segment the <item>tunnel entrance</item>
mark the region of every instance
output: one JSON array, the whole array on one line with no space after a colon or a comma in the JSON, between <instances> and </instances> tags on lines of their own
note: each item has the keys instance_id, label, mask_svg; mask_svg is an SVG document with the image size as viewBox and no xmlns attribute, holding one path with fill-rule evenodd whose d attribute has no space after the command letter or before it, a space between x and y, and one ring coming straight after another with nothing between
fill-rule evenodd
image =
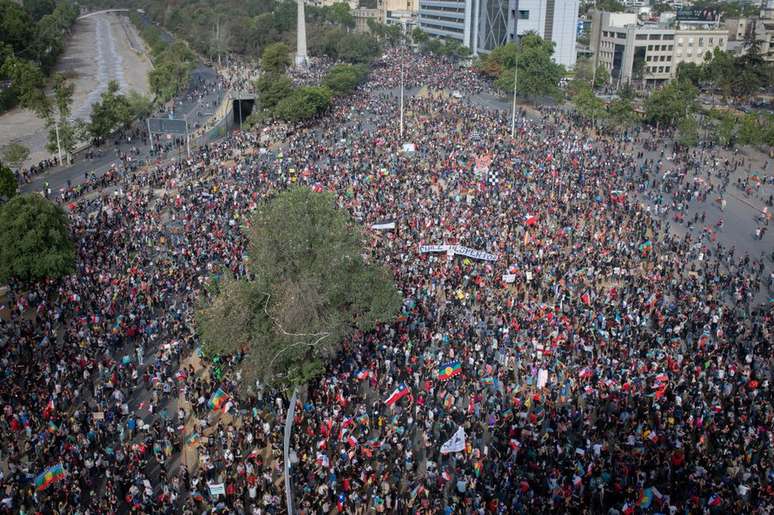
<instances>
[{"instance_id":1,"label":"tunnel entrance","mask_svg":"<svg viewBox=\"0 0 774 515\"><path fill-rule=\"evenodd\" d=\"M240 127L246 118L251 114L254 107L255 101L254 99L234 99L232 107L234 126Z\"/></svg>"}]
</instances>

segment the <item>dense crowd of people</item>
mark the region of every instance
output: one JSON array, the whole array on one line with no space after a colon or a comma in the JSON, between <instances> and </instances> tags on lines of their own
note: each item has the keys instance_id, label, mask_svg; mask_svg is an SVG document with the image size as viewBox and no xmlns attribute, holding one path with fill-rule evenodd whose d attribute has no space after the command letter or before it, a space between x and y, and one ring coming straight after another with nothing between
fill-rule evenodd
<instances>
[{"instance_id":1,"label":"dense crowd of people","mask_svg":"<svg viewBox=\"0 0 774 515\"><path fill-rule=\"evenodd\" d=\"M467 69L447 66L431 56L389 54L358 92L309 125L238 133L194 151L192 158L158 162L131 173L112 173L97 192L66 203L78 249L77 272L27 289L11 285L0 327L3 348L1 513L284 513L282 430L289 407L285 392L264 384L244 385L237 371L241 355L208 356L197 339L194 314L209 278L227 270L239 277L247 273L245 239L240 227L260 201L289 186L328 190L364 229L372 258L390 269L405 299L399 318L348 340L320 378L303 391L294 415L292 477L298 513L519 513L548 511L610 513L770 513L774 508L773 313L756 300L765 281L765 261L721 246L707 226L677 234L670 230L669 203L690 201L711 203L712 170L647 155L637 145L597 135L560 109L544 109L537 118L518 117L516 138L510 138L509 114L437 91L487 92L488 86ZM406 99L406 134L400 139L393 93L402 69L414 86L427 86L430 95ZM495 260L421 251L422 245L459 245L495 256ZM229 399L227 414L210 408L220 391ZM389 218L395 230L373 230L371 225Z\"/></svg>"}]
</instances>

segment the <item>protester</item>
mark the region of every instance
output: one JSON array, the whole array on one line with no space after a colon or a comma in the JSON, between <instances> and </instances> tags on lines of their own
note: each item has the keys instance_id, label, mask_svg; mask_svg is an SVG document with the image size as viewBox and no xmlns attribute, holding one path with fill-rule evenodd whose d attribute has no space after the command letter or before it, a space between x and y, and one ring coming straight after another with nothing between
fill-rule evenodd
<instances>
[{"instance_id":1,"label":"protester","mask_svg":"<svg viewBox=\"0 0 774 515\"><path fill-rule=\"evenodd\" d=\"M721 247L710 228L672 232L666 211L711 201L712 183L701 168L671 161L676 179L664 178L667 164L634 151L635 145L597 136L560 109L545 109L534 119L520 116L512 140L508 113L482 107L469 97L490 89L474 73L427 56L390 52L353 96L337 101L331 113L307 125L241 132L196 150L190 160L160 161L129 174L122 168L66 199L78 252L76 274L27 288L13 284L0 330L3 345L2 512L261 513L284 513L282 434L289 405L284 393L269 386L244 384L235 370L242 356L203 356L193 315L209 279L227 271L245 277L246 240L240 228L260 201L291 185L326 190L365 228L372 257L390 268L405 299L398 320L343 341L341 351L295 406L292 478L299 513L519 513L548 511L610 513L658 512L767 513L774 509L772 309L755 303L765 272L764 261ZM427 86L427 96L406 98L406 133L401 140L393 95L402 69L414 86ZM445 245L458 255L422 251L423 245ZM373 223L394 219L395 230L371 229ZM461 100L439 91L465 91Z\"/></svg>"}]
</instances>

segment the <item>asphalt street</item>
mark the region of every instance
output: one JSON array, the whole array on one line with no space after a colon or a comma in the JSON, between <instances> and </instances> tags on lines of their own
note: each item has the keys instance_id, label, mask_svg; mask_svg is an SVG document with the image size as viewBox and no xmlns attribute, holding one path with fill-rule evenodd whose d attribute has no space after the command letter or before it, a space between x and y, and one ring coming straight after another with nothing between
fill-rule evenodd
<instances>
[{"instance_id":1,"label":"asphalt street","mask_svg":"<svg viewBox=\"0 0 774 515\"><path fill-rule=\"evenodd\" d=\"M138 140L133 140L131 144L124 141L119 146L114 145L112 139L98 149L99 155L91 159L84 158L82 153L76 156L74 163L70 166L52 168L37 176L29 183L20 185L21 192L43 191L47 182L54 195L61 189L67 187L68 181L74 185L81 183L87 174L99 177L106 173L111 167L120 163L117 157L117 151L126 152L135 146L141 154L132 156L132 160L147 160L150 156L147 131L143 123L142 132L142 138ZM190 126L204 122L207 118L205 114L214 112L213 102L217 105L222 99L225 92L220 89L208 94L202 99L190 100L184 97L175 101L174 118L188 120ZM192 84L197 84L201 80L212 82L218 78L214 69L200 65L192 74ZM174 157L171 153L166 157Z\"/></svg>"},{"instance_id":2,"label":"asphalt street","mask_svg":"<svg viewBox=\"0 0 774 515\"><path fill-rule=\"evenodd\" d=\"M768 185L757 195L747 195L735 186L737 177L744 177L750 173L774 174L774 164L749 149L741 149L741 155L745 156L749 164L739 168L732 176L724 197L727 203L724 212L716 200L719 195L712 193L705 202L692 201L685 213L685 220L693 219L694 214L705 214L705 222L690 229L695 241L699 239L704 228L708 227L715 233L717 240L726 248L735 246L737 259L747 254L752 259L764 257L766 268L765 277L774 271L774 263L771 258L774 236L770 231L761 239L755 239L754 233L758 223L757 218L765 206L764 199L774 193L774 187ZM46 180L54 194L66 185L69 179L73 185L82 182L86 173L94 172L98 178L117 161L112 144L104 146L104 156L89 160L80 159L70 167L51 169L22 187L22 191L42 191ZM176 103L176 117L192 118L201 112L212 112L206 108L213 100L220 101L224 91L218 91L209 95L200 102L180 101ZM469 101L494 109L511 110L511 100L486 94L470 96ZM704 156L702 175L718 186L721 180L713 174L714 163L708 151ZM674 222L672 213L661 215L673 233L682 235L689 231L686 223ZM671 153L671 142L664 142L663 170L674 169L668 158ZM195 77L205 77L209 80L215 79L215 72L210 68L201 67L195 71ZM140 154L136 159L148 159L149 149L146 135L139 146ZM767 291L764 285L756 300L763 303L774 296L774 292ZM645 159L660 159L661 150L645 152ZM721 157L733 158L734 152L725 150L712 150ZM406 97L419 94L420 88L406 89ZM653 209L656 205L643 194L639 198ZM672 198L671 194L663 193L664 204L668 204ZM722 218L724 227L719 230L714 226ZM386 90L388 94L399 96L398 90ZM120 147L125 152L130 147L125 144ZM630 146L632 153L640 147ZM178 154L174 153L165 157L172 158Z\"/></svg>"}]
</instances>

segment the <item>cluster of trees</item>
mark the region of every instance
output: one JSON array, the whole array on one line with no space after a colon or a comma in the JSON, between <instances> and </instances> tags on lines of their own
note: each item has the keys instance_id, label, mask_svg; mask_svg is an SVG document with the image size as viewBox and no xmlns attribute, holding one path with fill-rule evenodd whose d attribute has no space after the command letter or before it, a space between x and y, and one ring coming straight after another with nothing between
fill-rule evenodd
<instances>
[{"instance_id":1,"label":"cluster of trees","mask_svg":"<svg viewBox=\"0 0 774 515\"><path fill-rule=\"evenodd\" d=\"M78 8L69 0L57 2L53 0L25 0L21 3L10 0L0 0L0 111L4 111L20 103L24 95L32 89L39 89L43 87L47 76L53 68L59 55L63 52L67 36L78 15Z\"/></svg>"},{"instance_id":2,"label":"cluster of trees","mask_svg":"<svg viewBox=\"0 0 774 515\"><path fill-rule=\"evenodd\" d=\"M592 122L595 126L607 129L613 132L627 130L637 123L637 117L634 107L632 95L623 95L607 104L595 95L589 84L580 81L576 86L572 101L578 114Z\"/></svg>"},{"instance_id":3,"label":"cluster of trees","mask_svg":"<svg viewBox=\"0 0 774 515\"><path fill-rule=\"evenodd\" d=\"M358 64L369 64L381 54L381 46L378 39L373 34L350 32L339 26L329 26L307 32L308 51L311 56L326 56L335 60Z\"/></svg>"},{"instance_id":4,"label":"cluster of trees","mask_svg":"<svg viewBox=\"0 0 774 515\"><path fill-rule=\"evenodd\" d=\"M125 7L141 8L145 11L147 19L163 27L189 43L192 50L199 54L217 60L228 54L235 54L247 57L258 57L268 45L279 42L284 43L291 47L295 44L295 32L297 20L297 3L293 0L225 0L217 2L203 3L198 0L180 0L173 3L154 0L89 0L89 4L96 8ZM341 2L321 7L306 5L308 50L312 53L326 40L330 51L330 41L335 42L342 37L349 39L342 44L342 54L350 53L367 40L360 38L350 38L349 33L355 26L355 20L348 3ZM154 44L144 35L150 46L154 49ZM329 34L332 29L340 30ZM332 55L326 51L324 55Z\"/></svg>"},{"instance_id":5,"label":"cluster of trees","mask_svg":"<svg viewBox=\"0 0 774 515\"><path fill-rule=\"evenodd\" d=\"M153 54L153 67L148 76L151 90L159 102L166 102L187 89L191 79L191 73L196 66L196 57L185 42L176 39L173 43L167 45L157 54Z\"/></svg>"},{"instance_id":6,"label":"cluster of trees","mask_svg":"<svg viewBox=\"0 0 774 515\"><path fill-rule=\"evenodd\" d=\"M284 192L257 208L247 231L251 278L239 280L226 275L213 279L208 298L197 311L197 329L202 339L204 352L210 355L244 353L241 372L243 383L252 386L257 381L279 385L302 385L323 372L327 360L340 350L340 342L355 331L370 331L380 322L389 322L400 310L403 299L387 269L364 259L364 237L361 230L344 210L336 208L335 197L329 193L315 193L307 188L296 188Z\"/></svg>"},{"instance_id":7,"label":"cluster of trees","mask_svg":"<svg viewBox=\"0 0 774 515\"><path fill-rule=\"evenodd\" d=\"M481 72L495 79L495 86L504 93L509 94L513 92L515 79L517 95L524 97L548 97L561 98L562 92L559 86L560 81L565 75L565 68L553 61L554 44L533 33L529 33L522 37L519 44L512 42L493 50L479 62L478 66Z\"/></svg>"},{"instance_id":8,"label":"cluster of trees","mask_svg":"<svg viewBox=\"0 0 774 515\"><path fill-rule=\"evenodd\" d=\"M294 122L311 118L327 110L333 97L348 95L368 77L368 67L364 64L340 64L333 67L322 80L321 86L311 86L293 87L292 81L285 73L291 63L290 50L284 43L276 43L266 47L261 59L262 76L256 81L256 89L258 93L258 104L255 111L245 122L251 126L271 118Z\"/></svg>"},{"instance_id":9,"label":"cluster of trees","mask_svg":"<svg viewBox=\"0 0 774 515\"><path fill-rule=\"evenodd\" d=\"M471 50L458 41L454 40L443 40L431 37L417 26L411 33L411 38L415 44L419 47L420 51L431 53L440 56L448 57L454 60L471 57Z\"/></svg>"},{"instance_id":10,"label":"cluster of trees","mask_svg":"<svg viewBox=\"0 0 774 515\"><path fill-rule=\"evenodd\" d=\"M73 272L75 261L75 247L71 239L67 215L61 207L49 201L37 193L28 193L14 197L0 206L0 283L4 284L11 280L30 283L49 278L58 278ZM5 174L0 171L0 184Z\"/></svg>"},{"instance_id":11,"label":"cluster of trees","mask_svg":"<svg viewBox=\"0 0 774 515\"><path fill-rule=\"evenodd\" d=\"M745 42L746 54L739 56L735 56L729 52L715 49L714 53L707 52L704 59L704 63L700 65L693 63L680 63L677 70L677 78L693 83L695 87L718 92L725 98L733 97L743 99L756 95L763 88L769 87L774 81L774 67L763 59L760 50L760 43L753 33Z\"/></svg>"},{"instance_id":12,"label":"cluster of trees","mask_svg":"<svg viewBox=\"0 0 774 515\"><path fill-rule=\"evenodd\" d=\"M702 116L699 130L705 130L704 138L722 146L731 147L738 144L745 145L766 145L770 147L774 146L774 115L761 113L750 113L742 114L726 110L712 109Z\"/></svg>"},{"instance_id":13,"label":"cluster of trees","mask_svg":"<svg viewBox=\"0 0 774 515\"><path fill-rule=\"evenodd\" d=\"M196 66L197 58L186 42L179 40L174 40L167 34L136 12L131 12L130 18L150 50L154 66L148 76L151 89L157 100L165 103L186 89L190 81L191 73Z\"/></svg>"}]
</instances>

